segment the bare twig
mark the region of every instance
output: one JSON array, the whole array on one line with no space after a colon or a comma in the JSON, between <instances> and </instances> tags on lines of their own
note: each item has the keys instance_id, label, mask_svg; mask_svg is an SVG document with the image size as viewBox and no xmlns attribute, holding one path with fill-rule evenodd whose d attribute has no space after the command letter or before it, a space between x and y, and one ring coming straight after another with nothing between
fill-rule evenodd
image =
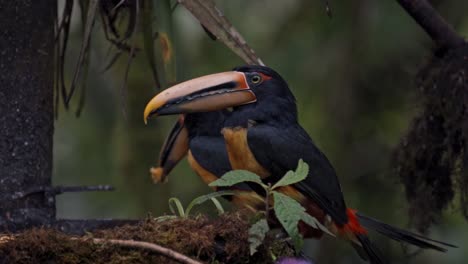
<instances>
[{"instance_id":1,"label":"bare twig","mask_svg":"<svg viewBox=\"0 0 468 264\"><path fill-rule=\"evenodd\" d=\"M100 191L112 191L115 189L109 185L97 185L95 186L38 186L30 189L23 192L18 192L14 193L11 197L13 199L20 199L30 195L43 192L53 196L66 192L77 192Z\"/></svg>"},{"instance_id":2,"label":"bare twig","mask_svg":"<svg viewBox=\"0 0 468 264\"><path fill-rule=\"evenodd\" d=\"M268 222L269 219L270 203L270 199L272 190L271 187L271 183L268 183L268 189L266 193L265 204L265 217Z\"/></svg>"},{"instance_id":3,"label":"bare twig","mask_svg":"<svg viewBox=\"0 0 468 264\"><path fill-rule=\"evenodd\" d=\"M105 8L100 14L101 22L105 39L113 45L120 51L130 52L131 48L130 46L125 43L124 39L119 39L117 32L114 32L112 23L113 23L110 18L106 17L107 16L108 16L105 10ZM109 46L108 50L109 54L111 50Z\"/></svg>"},{"instance_id":4,"label":"bare twig","mask_svg":"<svg viewBox=\"0 0 468 264\"><path fill-rule=\"evenodd\" d=\"M57 31L57 44L59 45L58 64L58 76L57 85L60 85L62 99L64 104L65 109L68 109L67 96L68 92L66 87L64 74L65 62L65 57L68 44L69 33L71 24L71 16L73 12L73 0L67 0L65 6L62 20L61 24L64 26L59 26L59 28L62 27L63 29ZM58 98L56 100L58 103Z\"/></svg>"},{"instance_id":5,"label":"bare twig","mask_svg":"<svg viewBox=\"0 0 468 264\"><path fill-rule=\"evenodd\" d=\"M117 61L123 53L122 51L118 51L118 53L117 51L109 61L105 67L100 71L100 73L104 73L110 69Z\"/></svg>"},{"instance_id":6,"label":"bare twig","mask_svg":"<svg viewBox=\"0 0 468 264\"><path fill-rule=\"evenodd\" d=\"M83 75L81 83L81 92L77 109L75 113L75 117L80 117L82 111L84 107L86 97L87 83L90 61L90 48L88 47L85 51L82 67L83 69ZM86 21L88 21L83 11L81 14L82 20L82 32L83 36L85 35L87 26L85 22ZM83 4L83 1L80 1L81 10L84 10L83 6L88 6ZM90 45L89 42L88 45Z\"/></svg>"},{"instance_id":7,"label":"bare twig","mask_svg":"<svg viewBox=\"0 0 468 264\"><path fill-rule=\"evenodd\" d=\"M88 51L90 43L91 32L94 25L95 18L98 6L99 0L92 0L89 4L86 17L86 23L84 33L83 40L75 72L73 77L69 94L66 97L65 103L68 105L74 93L77 82L84 63L85 56Z\"/></svg>"},{"instance_id":8,"label":"bare twig","mask_svg":"<svg viewBox=\"0 0 468 264\"><path fill-rule=\"evenodd\" d=\"M92 241L98 244L103 244L108 243L125 247L141 249L149 250L163 255L176 261L180 263L193 264L203 264L200 262L192 259L187 256L175 251L168 248L163 247L156 244L142 241L127 240L107 239L93 238Z\"/></svg>"},{"instance_id":9,"label":"bare twig","mask_svg":"<svg viewBox=\"0 0 468 264\"><path fill-rule=\"evenodd\" d=\"M131 37L132 35L132 42L128 60L125 72L124 81L123 85L120 92L121 95L122 111L124 118L127 118L127 107L126 103L128 86L128 76L130 69L132 61L135 55L136 37L137 28L139 25L139 13L140 9L139 0L136 0L135 17L136 20L132 30Z\"/></svg>"},{"instance_id":10,"label":"bare twig","mask_svg":"<svg viewBox=\"0 0 468 264\"><path fill-rule=\"evenodd\" d=\"M178 2L191 12L202 25L248 64L253 64L264 65L260 58L256 55L254 51L246 42L242 36L232 25L212 0L178 0Z\"/></svg>"},{"instance_id":11,"label":"bare twig","mask_svg":"<svg viewBox=\"0 0 468 264\"><path fill-rule=\"evenodd\" d=\"M111 11L111 13L113 13L121 6L122 6L123 3L124 5L125 0L122 0L116 5L115 6Z\"/></svg>"},{"instance_id":12,"label":"bare twig","mask_svg":"<svg viewBox=\"0 0 468 264\"><path fill-rule=\"evenodd\" d=\"M458 47L464 43L464 39L459 35L457 33L450 24L447 23L440 15L431 5L427 0L397 0L398 2L413 18L428 34L437 44L439 47L449 49Z\"/></svg>"},{"instance_id":13,"label":"bare twig","mask_svg":"<svg viewBox=\"0 0 468 264\"><path fill-rule=\"evenodd\" d=\"M62 17L61 21L57 28L57 30L55 33L54 43L55 42L57 42L59 40L60 36L61 33L65 26L66 27L70 22L71 16L73 8L73 0L67 0L65 4L65 6L63 10ZM55 19L58 20L58 18Z\"/></svg>"}]
</instances>

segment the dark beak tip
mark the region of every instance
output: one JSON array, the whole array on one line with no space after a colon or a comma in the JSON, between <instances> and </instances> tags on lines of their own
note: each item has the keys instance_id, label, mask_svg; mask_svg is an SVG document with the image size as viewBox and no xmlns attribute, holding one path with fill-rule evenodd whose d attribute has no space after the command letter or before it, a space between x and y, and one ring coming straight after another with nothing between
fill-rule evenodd
<instances>
[{"instance_id":1,"label":"dark beak tip","mask_svg":"<svg viewBox=\"0 0 468 264\"><path fill-rule=\"evenodd\" d=\"M160 108L150 113L149 117L152 116L161 116L168 115L181 114L183 110L177 105L170 105L172 106L167 106Z\"/></svg>"}]
</instances>

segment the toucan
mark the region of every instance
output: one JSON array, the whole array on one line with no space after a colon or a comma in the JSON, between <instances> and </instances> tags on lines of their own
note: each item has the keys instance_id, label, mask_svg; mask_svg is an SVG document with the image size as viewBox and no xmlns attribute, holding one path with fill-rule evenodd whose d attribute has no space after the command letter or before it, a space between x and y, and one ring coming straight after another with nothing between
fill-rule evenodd
<instances>
[{"instance_id":1,"label":"toucan","mask_svg":"<svg viewBox=\"0 0 468 264\"><path fill-rule=\"evenodd\" d=\"M208 75L184 82L167 89L155 96L147 105L144 112L145 122L149 116L184 114L205 113L229 109L224 115L222 128L219 132L224 140L231 169L241 169L250 171L260 176L264 182L274 184L288 171L295 169L299 159L303 159L311 167L305 180L290 186L283 187L280 191L300 202L308 213L320 221L333 233L337 236L350 241L356 248L360 256L372 263L386 263L376 246L368 238L368 229L374 230L394 240L409 243L422 248L446 251L446 247L456 247L453 245L432 239L389 225L347 207L343 195L335 170L325 155L321 152L298 122L296 100L284 79L272 69L264 66L247 65L235 68L231 71ZM316 230L309 233L307 229L299 228L305 237L317 236ZM207 154L207 159L213 156Z\"/></svg>"},{"instance_id":2,"label":"toucan","mask_svg":"<svg viewBox=\"0 0 468 264\"><path fill-rule=\"evenodd\" d=\"M149 169L154 182L166 182L169 174L178 163L182 159L187 155L190 166L206 184L209 184L217 179L232 169L230 164L223 137L220 133L227 111L223 110L203 113L193 113L180 115L166 139L159 154L159 162L158 167ZM247 209L251 212L255 212L264 206L264 199L259 195L247 183L240 183L230 187L213 187L214 190L235 190L236 194L232 196L222 196L238 207Z\"/></svg>"}]
</instances>

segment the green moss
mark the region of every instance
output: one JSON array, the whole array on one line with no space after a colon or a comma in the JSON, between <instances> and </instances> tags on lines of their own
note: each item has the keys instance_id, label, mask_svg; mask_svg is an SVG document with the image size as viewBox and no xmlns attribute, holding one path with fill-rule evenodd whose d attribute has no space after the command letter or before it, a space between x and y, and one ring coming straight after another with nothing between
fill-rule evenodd
<instances>
[{"instance_id":1,"label":"green moss","mask_svg":"<svg viewBox=\"0 0 468 264\"><path fill-rule=\"evenodd\" d=\"M398 147L395 156L396 168L401 180L405 186L407 198L410 204L410 213L414 225L421 231L425 231L431 224L439 219L441 214L455 197L455 193L459 192L461 200L461 210L468 220L468 95L468 43L459 48L449 51L441 57L434 57L430 63L420 72L418 87L423 106L421 114L414 119L409 131Z\"/></svg>"},{"instance_id":2,"label":"green moss","mask_svg":"<svg viewBox=\"0 0 468 264\"><path fill-rule=\"evenodd\" d=\"M249 222L241 211L222 215L214 219L202 216L185 219L180 218L161 222L151 219L145 220L138 224L97 231L82 237L72 236L50 229L40 228L28 230L18 234L13 235L13 239L6 242L0 242L1 263L68 263L72 264L103 263L109 264L126 263L173 263L168 258L146 250L130 249L110 244L94 244L90 238L120 239L144 241L157 244L174 250L201 261L211 263L272 263L271 256L272 252L275 256L292 255L293 251L287 244L279 240L268 239L254 256L249 256L248 234Z\"/></svg>"}]
</instances>

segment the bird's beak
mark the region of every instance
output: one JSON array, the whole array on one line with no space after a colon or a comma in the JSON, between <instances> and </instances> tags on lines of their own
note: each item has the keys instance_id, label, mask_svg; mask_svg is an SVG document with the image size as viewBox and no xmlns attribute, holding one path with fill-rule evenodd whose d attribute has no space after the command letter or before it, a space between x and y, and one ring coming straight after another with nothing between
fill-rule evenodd
<instances>
[{"instance_id":1,"label":"bird's beak","mask_svg":"<svg viewBox=\"0 0 468 264\"><path fill-rule=\"evenodd\" d=\"M160 152L159 159L159 166L155 168L151 168L150 172L153 180L155 183L167 181L167 176L177 164L187 153L189 148L188 143L188 132L184 124L184 115L180 115L179 119L175 124L170 133L166 139Z\"/></svg>"},{"instance_id":2,"label":"bird's beak","mask_svg":"<svg viewBox=\"0 0 468 264\"><path fill-rule=\"evenodd\" d=\"M195 112L209 112L250 103L256 102L256 97L249 86L245 74L241 72L232 71L214 74L197 78L178 84L163 91L154 97L147 105L144 112L144 118L145 124L149 116L180 114Z\"/></svg>"}]
</instances>

